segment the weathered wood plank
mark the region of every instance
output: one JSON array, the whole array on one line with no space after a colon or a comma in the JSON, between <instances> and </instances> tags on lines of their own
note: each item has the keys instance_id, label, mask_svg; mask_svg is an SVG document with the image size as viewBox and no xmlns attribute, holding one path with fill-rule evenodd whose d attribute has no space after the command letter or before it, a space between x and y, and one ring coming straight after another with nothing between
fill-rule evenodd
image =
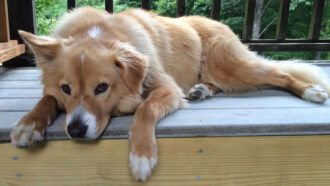
<instances>
[{"instance_id":1,"label":"weathered wood plank","mask_svg":"<svg viewBox=\"0 0 330 186\"><path fill-rule=\"evenodd\" d=\"M32 109L37 102L38 102L39 98L28 98L30 99L25 98L7 99L9 98L5 99L0 99L0 111L28 111Z\"/></svg>"},{"instance_id":2,"label":"weathered wood plank","mask_svg":"<svg viewBox=\"0 0 330 186\"><path fill-rule=\"evenodd\" d=\"M157 124L156 132L157 137L185 137L208 136L244 136L267 135L295 135L330 134L330 121L329 108L322 108L293 108L245 109L224 109L202 110L179 110L166 117ZM128 131L133 121L133 116L126 116L112 118L109 125L101 138L127 138ZM6 118L5 122L0 122L0 141L9 141L9 134L12 125L20 119L27 111L20 112L0 112L0 118ZM47 130L47 139L52 140L69 139L63 130L62 126L64 115L63 113Z\"/></svg>"},{"instance_id":3,"label":"weathered wood plank","mask_svg":"<svg viewBox=\"0 0 330 186\"><path fill-rule=\"evenodd\" d=\"M31 74L33 75L14 75L4 76L0 76L0 81L38 81L40 80L40 76L35 75Z\"/></svg>"},{"instance_id":4,"label":"weathered wood plank","mask_svg":"<svg viewBox=\"0 0 330 186\"><path fill-rule=\"evenodd\" d=\"M134 181L128 167L128 143L126 139L118 140L105 140L94 142L82 142L64 141L50 142L26 149L17 149L8 144L0 144L0 179L4 185L58 185L58 183L65 183L65 185L145 185L149 186L154 185L160 186L177 185L187 186L196 185L243 185L285 185L289 186L304 185L328 185L330 181L330 136L270 136L266 137L234 137L212 138L184 138L158 139L159 153L159 163L146 183Z\"/></svg>"},{"instance_id":5,"label":"weathered wood plank","mask_svg":"<svg viewBox=\"0 0 330 186\"><path fill-rule=\"evenodd\" d=\"M8 13L7 4L7 0L0 0L0 42L8 42L10 40L9 31Z\"/></svg>"},{"instance_id":6,"label":"weathered wood plank","mask_svg":"<svg viewBox=\"0 0 330 186\"><path fill-rule=\"evenodd\" d=\"M25 45L23 44L19 44L21 45L12 46L6 49L0 50L0 63L6 62L7 61L24 53L25 51Z\"/></svg>"},{"instance_id":7,"label":"weathered wood plank","mask_svg":"<svg viewBox=\"0 0 330 186\"><path fill-rule=\"evenodd\" d=\"M211 14L211 18L218 21L220 18L221 2L221 0L212 0L212 5Z\"/></svg>"},{"instance_id":8,"label":"weathered wood plank","mask_svg":"<svg viewBox=\"0 0 330 186\"><path fill-rule=\"evenodd\" d=\"M247 44L251 50L258 51L330 51L330 43L250 43L246 42L245 44Z\"/></svg>"},{"instance_id":9,"label":"weathered wood plank","mask_svg":"<svg viewBox=\"0 0 330 186\"><path fill-rule=\"evenodd\" d=\"M113 11L113 0L105 0L105 10L106 10L110 13L114 12Z\"/></svg>"},{"instance_id":10,"label":"weathered wood plank","mask_svg":"<svg viewBox=\"0 0 330 186\"><path fill-rule=\"evenodd\" d=\"M3 89L23 89L21 88L33 89L37 88L38 89L43 88L43 85L38 81L0 81L0 92L2 88Z\"/></svg>"},{"instance_id":11,"label":"weathered wood plank","mask_svg":"<svg viewBox=\"0 0 330 186\"><path fill-rule=\"evenodd\" d=\"M286 34L288 19L289 14L290 0L281 0L280 3L278 17L277 27L276 32L276 38L279 40L284 40L286 38Z\"/></svg>"},{"instance_id":12,"label":"weathered wood plank","mask_svg":"<svg viewBox=\"0 0 330 186\"><path fill-rule=\"evenodd\" d=\"M290 96L274 96L276 97L270 96L265 97L261 96L256 96L252 95L248 97L239 97L241 96L233 97L214 97L204 100L200 102L190 102L188 109L223 109L256 108L302 108L323 107L330 107L330 101L328 101L323 104L322 105L305 101L297 97Z\"/></svg>"},{"instance_id":13,"label":"weathered wood plank","mask_svg":"<svg viewBox=\"0 0 330 186\"><path fill-rule=\"evenodd\" d=\"M8 99L15 98L40 98L42 95L42 88L32 88L34 89L28 88L17 88L13 89L7 88L9 89L0 89L0 98L10 98ZM214 96L214 98L219 97L228 97L232 98L239 97L245 98L260 97L267 97L265 96L271 97L275 97L288 96L292 97L294 95L291 93L286 91L280 90L259 90L261 91L244 93L234 94L228 94L220 93Z\"/></svg>"},{"instance_id":14,"label":"weathered wood plank","mask_svg":"<svg viewBox=\"0 0 330 186\"><path fill-rule=\"evenodd\" d=\"M243 40L248 40L252 38L253 26L254 16L255 12L256 0L246 0L245 10L244 23L243 31L242 36Z\"/></svg>"},{"instance_id":15,"label":"weathered wood plank","mask_svg":"<svg viewBox=\"0 0 330 186\"><path fill-rule=\"evenodd\" d=\"M292 96L288 97L283 97L285 96L280 97L278 96L274 97L270 96L265 97L259 96L252 96L250 97L215 97L204 100L200 102L190 102L189 107L185 108L185 110L204 109L240 109L246 108L251 109L260 108L258 109L267 108L309 108L326 107L330 107L330 101L328 101L323 104L319 104L308 102ZM31 98L27 97L25 98L6 98L0 99L0 111L4 110L9 111L31 110L37 102L38 102L39 98Z\"/></svg>"},{"instance_id":16,"label":"weathered wood plank","mask_svg":"<svg viewBox=\"0 0 330 186\"><path fill-rule=\"evenodd\" d=\"M2 99L7 98L5 99L12 98L40 98L42 97L42 93L43 89L25 89L21 88L23 89L0 89L0 99Z\"/></svg>"},{"instance_id":17,"label":"weathered wood plank","mask_svg":"<svg viewBox=\"0 0 330 186\"><path fill-rule=\"evenodd\" d=\"M27 72L32 71L36 72L37 71L41 72L41 70L37 67L0 67L2 69L10 70L11 73L21 72L25 72L25 71Z\"/></svg>"},{"instance_id":18,"label":"weathered wood plank","mask_svg":"<svg viewBox=\"0 0 330 186\"><path fill-rule=\"evenodd\" d=\"M179 17L184 16L185 14L185 0L176 0L176 16Z\"/></svg>"},{"instance_id":19,"label":"weathered wood plank","mask_svg":"<svg viewBox=\"0 0 330 186\"><path fill-rule=\"evenodd\" d=\"M5 72L3 76L1 73L0 77L0 81L40 81L40 73L33 74L35 73L29 74L26 73L22 74L10 74L8 71L8 74L6 73Z\"/></svg>"},{"instance_id":20,"label":"weathered wood plank","mask_svg":"<svg viewBox=\"0 0 330 186\"><path fill-rule=\"evenodd\" d=\"M17 45L18 44L17 40L10 40L7 42L1 42L0 45L0 50L8 49L9 48Z\"/></svg>"},{"instance_id":21,"label":"weathered wood plank","mask_svg":"<svg viewBox=\"0 0 330 186\"><path fill-rule=\"evenodd\" d=\"M249 43L315 43L316 41L309 39L287 39L283 40L273 39L252 39L247 42ZM329 43L330 41L330 39L321 39L316 42L318 43ZM243 42L245 42L244 40Z\"/></svg>"},{"instance_id":22,"label":"weathered wood plank","mask_svg":"<svg viewBox=\"0 0 330 186\"><path fill-rule=\"evenodd\" d=\"M309 35L308 37L313 40L318 40L320 36L321 25L322 21L323 12L325 0L314 0L312 12L312 18L311 16L310 26Z\"/></svg>"}]
</instances>

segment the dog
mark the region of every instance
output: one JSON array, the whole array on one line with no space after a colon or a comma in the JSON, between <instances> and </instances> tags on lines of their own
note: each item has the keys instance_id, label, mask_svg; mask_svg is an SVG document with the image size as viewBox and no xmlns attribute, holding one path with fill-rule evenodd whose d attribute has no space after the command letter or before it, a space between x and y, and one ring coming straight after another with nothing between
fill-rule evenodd
<instances>
[{"instance_id":1,"label":"dog","mask_svg":"<svg viewBox=\"0 0 330 186\"><path fill-rule=\"evenodd\" d=\"M188 16L177 18L171 18L159 16L154 13L139 9L132 9L116 14L111 14L107 12L89 7L83 7L71 11L61 19L53 31L52 36L38 36L19 30L20 35L32 50L42 71L43 97L36 105L33 110L28 113L16 124L11 133L11 140L13 145L19 147L26 147L44 139L46 129L56 117L59 109L65 110L66 114L63 124L64 130L69 137L75 139L94 139L100 136L112 116L120 116L135 113L133 123L129 131L130 148L129 159L129 165L132 174L136 180L146 181L157 163L157 144L155 134L155 126L157 121L176 110L185 107L186 99L193 100L202 100L219 92L241 92L254 90L267 87L280 87L288 90L305 100L318 103L324 103L330 93L330 88L326 75L318 67L310 65L293 62L280 63L263 58L250 51L228 27L222 23L198 16Z\"/></svg>"}]
</instances>

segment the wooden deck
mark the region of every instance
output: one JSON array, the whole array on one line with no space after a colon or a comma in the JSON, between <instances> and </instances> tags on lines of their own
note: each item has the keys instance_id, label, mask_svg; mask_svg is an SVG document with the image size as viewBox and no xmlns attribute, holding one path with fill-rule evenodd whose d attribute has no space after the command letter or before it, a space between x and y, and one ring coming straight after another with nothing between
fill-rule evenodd
<instances>
[{"instance_id":1,"label":"wooden deck","mask_svg":"<svg viewBox=\"0 0 330 186\"><path fill-rule=\"evenodd\" d=\"M101 140L90 142L68 141L63 131L61 123L63 118L63 113L48 130L46 138L50 141L25 149L17 149L9 144L9 133L13 124L32 108L42 95L42 86L39 81L40 71L35 68L18 68L12 69L0 68L0 144L0 185L76 185L167 185L243 185L308 185L313 186L320 185L330 185L330 135L322 135L330 133L330 100L323 104L317 104L306 102L287 92L280 90L266 90L236 95L229 95L219 94L212 98L196 103L190 103L190 107L178 111L163 119L157 126L156 132L158 137L166 137L158 140L159 149L159 163L146 183L134 181L128 167L128 148L127 133L132 121L132 116L113 118L102 138L122 138L124 139ZM330 76L330 65L320 64Z\"/></svg>"},{"instance_id":2,"label":"wooden deck","mask_svg":"<svg viewBox=\"0 0 330 186\"><path fill-rule=\"evenodd\" d=\"M189 107L181 110L177 111L159 122L156 132L158 137L185 137L208 136L241 136L264 135L294 135L317 134L330 134L330 101L320 104L311 103L300 99L288 92L281 90L263 90L257 92L233 95L229 95L219 94L212 98L199 102L191 102ZM14 124L27 112L33 108L42 95L42 86L39 81L39 77L41 73L37 68L17 68L11 69L1 68L0 79L0 141L4 142L9 141L9 132ZM112 118L109 126L104 134L101 138L127 138L127 133L132 121L132 116ZM62 129L62 121L64 114L62 114L48 130L47 138L51 140L68 139ZM330 75L330 65L324 64L321 67Z\"/></svg>"}]
</instances>

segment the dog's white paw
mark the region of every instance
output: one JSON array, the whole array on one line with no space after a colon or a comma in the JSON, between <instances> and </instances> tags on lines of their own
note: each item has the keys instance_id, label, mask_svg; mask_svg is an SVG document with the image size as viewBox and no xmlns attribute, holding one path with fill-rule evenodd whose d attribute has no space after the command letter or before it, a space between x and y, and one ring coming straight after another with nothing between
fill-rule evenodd
<instances>
[{"instance_id":1,"label":"dog's white paw","mask_svg":"<svg viewBox=\"0 0 330 186\"><path fill-rule=\"evenodd\" d=\"M208 97L213 96L212 92L209 89L206 85L202 84L197 84L189 90L187 98L188 99L192 101L196 101L203 100Z\"/></svg>"},{"instance_id":2,"label":"dog's white paw","mask_svg":"<svg viewBox=\"0 0 330 186\"><path fill-rule=\"evenodd\" d=\"M14 126L14 127L11 132L11 142L13 146L20 147L26 147L31 145L44 139L44 134L41 132L35 129L35 124L30 125L21 124Z\"/></svg>"},{"instance_id":3,"label":"dog's white paw","mask_svg":"<svg viewBox=\"0 0 330 186\"><path fill-rule=\"evenodd\" d=\"M153 169L156 166L157 162L157 158L158 157L149 159L145 157L139 157L135 155L131 152L129 155L129 166L131 170L132 175L134 176L135 180L139 180L146 181L148 176L150 176Z\"/></svg>"},{"instance_id":4,"label":"dog's white paw","mask_svg":"<svg viewBox=\"0 0 330 186\"><path fill-rule=\"evenodd\" d=\"M322 103L326 101L328 97L328 95L327 93L321 86L317 85L315 87L309 88L305 90L302 96L302 98L308 101L319 103Z\"/></svg>"}]
</instances>

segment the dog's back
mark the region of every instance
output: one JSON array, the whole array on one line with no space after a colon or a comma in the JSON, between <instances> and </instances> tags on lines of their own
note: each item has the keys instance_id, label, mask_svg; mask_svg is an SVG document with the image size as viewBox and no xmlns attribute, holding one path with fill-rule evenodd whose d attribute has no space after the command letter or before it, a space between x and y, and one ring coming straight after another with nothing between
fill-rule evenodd
<instances>
[{"instance_id":1,"label":"dog's back","mask_svg":"<svg viewBox=\"0 0 330 186\"><path fill-rule=\"evenodd\" d=\"M135 47L137 51L148 56L150 66L147 77L151 78L157 82L159 72L163 72L173 78L185 93L196 84L205 82L209 82L225 91L244 91L258 88L263 84L269 84L268 81L264 82L264 79L258 80L251 74L255 74L259 77L265 74L271 74L274 69L279 69L285 72L286 69L265 60L249 50L230 29L229 27L219 22L198 16L190 16L178 18L171 18L159 16L153 13L139 9L132 9L116 14L110 14L105 11L98 10L88 7L77 9L65 16L55 29L53 35L58 37L67 38L78 33L86 33L92 26L97 26L110 33L104 39L111 39L111 36L116 39L121 38ZM308 78L307 83L319 83L324 81L322 80L312 81L316 78ZM299 73L308 76L307 72L299 72L304 69L298 68ZM321 83L324 88L328 89L326 83ZM296 77L300 79L303 77Z\"/></svg>"}]
</instances>

